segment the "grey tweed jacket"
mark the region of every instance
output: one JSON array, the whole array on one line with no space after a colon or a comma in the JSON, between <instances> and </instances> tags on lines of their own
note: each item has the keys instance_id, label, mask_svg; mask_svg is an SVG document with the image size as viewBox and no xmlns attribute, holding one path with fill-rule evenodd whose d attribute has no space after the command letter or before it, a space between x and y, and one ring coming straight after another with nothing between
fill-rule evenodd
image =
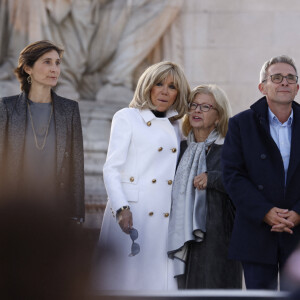
<instances>
[{"instance_id":1,"label":"grey tweed jacket","mask_svg":"<svg viewBox=\"0 0 300 300\"><path fill-rule=\"evenodd\" d=\"M52 92L53 108L53 113L55 122L56 136L56 169L57 173L56 184L59 201L63 201L68 217L79 220L83 220L85 211L84 206L84 168L83 145L82 130L78 102L61 97ZM22 169L23 163L24 143L26 131L27 113L27 95L23 92L21 94L0 99L0 189L2 196L8 187L11 190L17 190L22 181Z\"/></svg>"}]
</instances>

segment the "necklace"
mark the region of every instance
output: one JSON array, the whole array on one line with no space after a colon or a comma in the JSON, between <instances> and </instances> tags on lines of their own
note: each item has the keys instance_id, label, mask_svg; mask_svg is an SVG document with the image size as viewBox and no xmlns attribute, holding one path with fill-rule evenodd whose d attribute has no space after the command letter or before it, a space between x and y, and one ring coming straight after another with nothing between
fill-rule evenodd
<instances>
[{"instance_id":1,"label":"necklace","mask_svg":"<svg viewBox=\"0 0 300 300\"><path fill-rule=\"evenodd\" d=\"M31 122L31 126L33 131L35 142L36 148L39 150L43 150L45 146L48 133L52 116L53 112L53 105L51 105L51 110L49 119L45 134L42 145L40 146L38 143L37 138L36 131L34 127L31 111L29 103L27 101L28 111L29 109L29 114Z\"/></svg>"}]
</instances>

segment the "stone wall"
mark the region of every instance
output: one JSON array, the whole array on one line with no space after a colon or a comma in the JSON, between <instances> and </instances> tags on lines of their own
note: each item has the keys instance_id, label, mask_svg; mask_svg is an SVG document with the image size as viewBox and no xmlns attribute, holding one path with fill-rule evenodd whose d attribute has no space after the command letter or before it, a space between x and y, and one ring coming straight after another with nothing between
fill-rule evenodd
<instances>
[{"instance_id":1,"label":"stone wall","mask_svg":"<svg viewBox=\"0 0 300 300\"><path fill-rule=\"evenodd\" d=\"M110 105L98 104L93 101L80 101L79 104L80 109L84 140L85 162L85 191L86 213L86 218L85 227L100 228L103 214L106 205L107 197L103 181L103 176L102 171L106 156L109 138L112 115L124 105L119 104Z\"/></svg>"},{"instance_id":2,"label":"stone wall","mask_svg":"<svg viewBox=\"0 0 300 300\"><path fill-rule=\"evenodd\" d=\"M300 68L300 53L299 49L300 41L298 31L300 27L300 2L296 0L283 1L275 0L188 0L184 2L177 25L182 32L182 64L192 88L203 83L214 83L222 87L228 95L233 109L234 114L249 107L251 103L260 97L258 87L260 68L265 61L274 56L284 54L292 56ZM85 136L86 164L86 188L87 194L86 198L88 211L86 226L100 226L103 210L106 200L106 196L102 176L102 167L105 159L110 127L110 118L117 109L116 105L103 107L95 107L93 102L80 102Z\"/></svg>"},{"instance_id":3,"label":"stone wall","mask_svg":"<svg viewBox=\"0 0 300 300\"><path fill-rule=\"evenodd\" d=\"M184 0L180 15L166 32L151 55L151 62L160 59L174 59L182 65L192 88L203 83L215 83L222 87L228 95L235 113L247 108L254 101L261 96L257 88L259 77L259 72L262 65L269 57L285 54L292 56L300 69L300 40L298 32L300 27L300 0ZM84 137L85 159L86 197L87 216L85 227L100 228L102 215L106 202L106 192L103 184L102 169L105 160L109 137L111 120L115 111L129 104L131 97L120 90L120 86L111 86L109 91L102 89L105 95L105 101L80 99L80 106ZM4 90L11 84L11 90L8 94L17 92L18 84L3 80L0 84L0 95L5 96ZM177 12L180 5L180 1L171 0ZM111 93L112 96L119 93L122 100L106 96ZM88 5L88 1L82 2L78 0L73 3ZM1 7L5 1L0 4L0 13L6 13ZM97 90L101 83L92 83ZM142 64L139 71L142 72L146 64ZM4 28L0 21L0 34ZM123 5L125 0L120 0L118 4ZM0 49L4 49L3 40ZM160 51L162 44L164 51ZM126 47L121 49L126 52Z\"/></svg>"},{"instance_id":4,"label":"stone wall","mask_svg":"<svg viewBox=\"0 0 300 300\"><path fill-rule=\"evenodd\" d=\"M257 99L261 96L258 90L260 68L265 61L274 56L285 54L293 57L300 68L300 53L299 49L300 39L298 32L300 27L300 2L296 0L283 1L278 0L185 0L177 24L177 28L181 30L182 42L182 64L192 88L203 83L214 83L222 87L228 95L233 109L233 114L246 109ZM102 167L104 162L109 135L110 119L113 113L118 108L114 105L103 107L94 107L94 103L81 102L81 106L85 137L86 161L86 177L87 205L89 209L86 226L100 226L102 213L106 200L106 196L102 178Z\"/></svg>"},{"instance_id":5,"label":"stone wall","mask_svg":"<svg viewBox=\"0 0 300 300\"><path fill-rule=\"evenodd\" d=\"M235 113L248 108L251 103L260 97L258 87L260 68L265 61L274 56L285 54L293 57L300 69L300 53L299 49L300 41L299 31L300 25L300 2L296 0L283 1L277 0L186 0L181 15L183 32L184 66L186 73L192 87L202 83L215 83L222 87L228 95Z\"/></svg>"}]
</instances>

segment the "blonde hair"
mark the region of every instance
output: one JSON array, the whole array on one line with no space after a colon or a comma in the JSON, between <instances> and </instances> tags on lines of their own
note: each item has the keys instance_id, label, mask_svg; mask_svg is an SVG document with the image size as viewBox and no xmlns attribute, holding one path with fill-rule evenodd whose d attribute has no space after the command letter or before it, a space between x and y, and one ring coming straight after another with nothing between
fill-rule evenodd
<instances>
[{"instance_id":1,"label":"blonde hair","mask_svg":"<svg viewBox=\"0 0 300 300\"><path fill-rule=\"evenodd\" d=\"M177 111L179 114L171 119L178 119L183 117L187 110L187 100L190 92L190 88L186 78L183 71L180 66L172 62L168 61L164 61L148 67L140 77L137 84L133 99L128 106L133 108L154 110L157 108L153 104L151 100L151 91L153 87L158 83L164 81L170 74L173 78L174 84L178 92L176 99L173 105L169 108Z\"/></svg>"},{"instance_id":2,"label":"blonde hair","mask_svg":"<svg viewBox=\"0 0 300 300\"><path fill-rule=\"evenodd\" d=\"M228 129L228 121L232 114L231 107L227 96L223 90L216 85L213 84L201 85L194 88L191 92L187 103L192 103L195 98L197 94L204 94L211 95L214 99L216 103L216 108L218 112L219 116L219 121L216 129L222 137L225 137ZM189 115L185 114L182 125L182 130L184 135L187 136L189 132L190 132L192 128L189 121Z\"/></svg>"}]
</instances>

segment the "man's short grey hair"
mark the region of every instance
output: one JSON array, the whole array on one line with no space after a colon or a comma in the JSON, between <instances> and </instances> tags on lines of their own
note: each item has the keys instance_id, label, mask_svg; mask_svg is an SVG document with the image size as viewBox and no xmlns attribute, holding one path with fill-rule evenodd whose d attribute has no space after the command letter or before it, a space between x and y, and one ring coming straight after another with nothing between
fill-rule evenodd
<instances>
[{"instance_id":1,"label":"man's short grey hair","mask_svg":"<svg viewBox=\"0 0 300 300\"><path fill-rule=\"evenodd\" d=\"M265 62L261 69L260 74L260 83L266 79L267 79L267 72L269 67L274 64L281 63L285 63L291 65L295 70L297 76L297 68L296 68L294 60L288 56L284 55L279 56L275 57L274 57L269 60Z\"/></svg>"}]
</instances>

